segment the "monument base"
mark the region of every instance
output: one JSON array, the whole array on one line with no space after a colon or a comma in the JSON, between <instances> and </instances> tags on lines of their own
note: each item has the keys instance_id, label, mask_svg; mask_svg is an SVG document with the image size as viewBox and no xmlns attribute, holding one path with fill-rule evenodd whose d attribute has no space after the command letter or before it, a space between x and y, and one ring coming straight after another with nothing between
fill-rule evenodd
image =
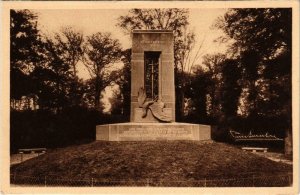
<instances>
[{"instance_id":1,"label":"monument base","mask_svg":"<svg viewBox=\"0 0 300 195\"><path fill-rule=\"evenodd\" d=\"M211 140L211 127L207 125L192 124L184 123L117 123L119 124L114 124L100 125L96 126L96 140L111 141L142 141L175 140L192 140L196 141L205 140Z\"/></svg>"}]
</instances>

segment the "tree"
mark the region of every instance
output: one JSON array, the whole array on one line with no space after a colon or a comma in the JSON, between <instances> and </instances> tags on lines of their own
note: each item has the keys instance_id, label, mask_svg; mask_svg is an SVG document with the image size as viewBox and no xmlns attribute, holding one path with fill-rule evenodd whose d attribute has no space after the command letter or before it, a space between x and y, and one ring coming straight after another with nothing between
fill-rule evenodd
<instances>
[{"instance_id":1,"label":"tree","mask_svg":"<svg viewBox=\"0 0 300 195\"><path fill-rule=\"evenodd\" d=\"M282 47L286 49L290 50L291 42L291 8L280 8L272 9L258 8L256 9L231 9L226 13L224 17L220 18L219 19L215 26L222 29L228 37L223 37L223 40L233 39L236 42L231 46L232 51L239 54L244 51L254 51L259 52L260 57L264 57L267 59L271 59L275 57L278 53L278 49Z\"/></svg>"},{"instance_id":2,"label":"tree","mask_svg":"<svg viewBox=\"0 0 300 195\"><path fill-rule=\"evenodd\" d=\"M38 47L40 42L40 38L39 32L37 28L37 15L28 10L11 10L10 13L11 14L10 21L10 41L11 39L10 47L11 45L10 52L11 68L16 69L16 68L25 73L28 74L30 73L35 62L39 61Z\"/></svg>"},{"instance_id":3,"label":"tree","mask_svg":"<svg viewBox=\"0 0 300 195\"><path fill-rule=\"evenodd\" d=\"M208 105L207 98L210 82L211 84L211 79L207 70L206 72L201 66L196 66L198 67L193 70L193 74L189 75L185 75L188 77L189 76L193 78L190 78L191 81L187 87L190 90L187 90L186 97L188 100L185 105L186 109L186 117L189 122L205 124L209 124L208 115Z\"/></svg>"},{"instance_id":4,"label":"tree","mask_svg":"<svg viewBox=\"0 0 300 195\"><path fill-rule=\"evenodd\" d=\"M175 78L176 100L176 108L179 112L175 113L178 120L182 120L183 118L185 103L185 96L187 92L188 94L189 89L188 87L191 83L190 84L191 80L192 77L191 72L195 64L196 59L199 57L199 52L202 46L203 42L202 40L202 42L198 49L196 54L193 59L192 59L191 55L190 55L195 45L195 36L193 32L186 32L186 28L185 26L183 36L177 39L174 44L175 52L174 50L175 68Z\"/></svg>"},{"instance_id":5,"label":"tree","mask_svg":"<svg viewBox=\"0 0 300 195\"><path fill-rule=\"evenodd\" d=\"M148 29L146 30L155 29L165 29L174 30L175 36L178 37L182 36L182 27L187 26L188 24L188 9L131 9L128 15L120 17L118 25L128 33L129 32L134 29Z\"/></svg>"},{"instance_id":6,"label":"tree","mask_svg":"<svg viewBox=\"0 0 300 195\"><path fill-rule=\"evenodd\" d=\"M121 69L115 70L110 73L110 78L112 86L114 85L118 85L118 90L114 92L113 96L110 100L112 106L111 111L112 115L117 113L119 114L123 113L124 117L129 117L130 115L130 98L131 92L130 94L131 86L131 49L126 49L121 52L121 61L123 62L123 66Z\"/></svg>"},{"instance_id":7,"label":"tree","mask_svg":"<svg viewBox=\"0 0 300 195\"><path fill-rule=\"evenodd\" d=\"M112 97L109 98L110 104L111 104L110 113L113 114L123 114L123 106L122 106L124 102L123 97L120 90L118 89L113 89L112 92Z\"/></svg>"},{"instance_id":8,"label":"tree","mask_svg":"<svg viewBox=\"0 0 300 195\"><path fill-rule=\"evenodd\" d=\"M221 104L222 116L220 121L223 125L223 126L228 128L232 126L231 122L237 118L237 113L239 104L239 100L241 93L242 90L240 84L241 75L241 71L239 66L239 62L237 60L229 59L224 60L221 65L222 69L222 78L221 87L220 91L221 91L220 95L219 100Z\"/></svg>"},{"instance_id":9,"label":"tree","mask_svg":"<svg viewBox=\"0 0 300 195\"><path fill-rule=\"evenodd\" d=\"M82 98L84 91L82 81L77 76L76 66L83 55L83 37L82 33L78 32L71 28L65 28L59 33L55 33L54 37L44 37L43 44L43 55L45 60L40 65L35 67L33 71L32 78L35 82L40 105L42 109L48 109L56 111L62 110L64 108L82 105Z\"/></svg>"},{"instance_id":10,"label":"tree","mask_svg":"<svg viewBox=\"0 0 300 195\"><path fill-rule=\"evenodd\" d=\"M35 93L34 84L30 76L35 66L40 63L43 58L41 54L41 37L37 28L37 15L29 10L11 10L10 13L10 67L11 65L10 74L10 86L11 104L13 108L16 108L16 100L20 100L23 95L28 100L35 97L34 94Z\"/></svg>"},{"instance_id":11,"label":"tree","mask_svg":"<svg viewBox=\"0 0 300 195\"><path fill-rule=\"evenodd\" d=\"M70 94L70 83L72 80L71 76L72 72L70 65L64 58L64 50L62 50L58 42L47 37L44 44L46 60L42 65L35 68L32 77L36 82L38 90L39 104L43 109L48 109L57 112L61 111L62 109L71 105Z\"/></svg>"},{"instance_id":12,"label":"tree","mask_svg":"<svg viewBox=\"0 0 300 195\"><path fill-rule=\"evenodd\" d=\"M131 49L127 49L123 51L122 50L122 55L121 59L124 65L124 66L121 71L119 79L119 82L116 83L120 86L120 90L123 96L123 114L126 116L130 116L130 98L131 92L130 94L131 88Z\"/></svg>"},{"instance_id":13,"label":"tree","mask_svg":"<svg viewBox=\"0 0 300 195\"><path fill-rule=\"evenodd\" d=\"M226 59L226 55L219 53L215 54L206 54L203 58L203 63L202 65L209 79L206 86L207 88L207 92L208 98L207 107L208 115L215 121L219 120L222 116L221 109L221 104L220 99L222 91L221 92L222 76L222 65Z\"/></svg>"},{"instance_id":14,"label":"tree","mask_svg":"<svg viewBox=\"0 0 300 195\"><path fill-rule=\"evenodd\" d=\"M40 35L37 29L37 15L28 10L18 10L20 11L11 10L11 88L12 106L16 105L16 99L27 99L26 104L28 108L32 99L34 108L38 106L41 109L48 109L58 111L64 107L78 105L82 96L82 86L76 74L76 66L83 54L82 43L83 45L83 37L82 33L77 32L71 28L64 28L61 33L56 33L54 38L44 37Z\"/></svg>"},{"instance_id":15,"label":"tree","mask_svg":"<svg viewBox=\"0 0 300 195\"><path fill-rule=\"evenodd\" d=\"M76 67L78 63L82 58L84 54L83 45L84 41L82 32L77 31L74 29L70 27L66 27L61 30L61 33L56 33L55 35L56 47L58 47L61 52L62 50L61 56L63 61L68 64L72 71L71 71L70 86L70 90L69 95L73 106L77 106L80 102L82 98L83 93L80 89L81 82L77 75L77 69Z\"/></svg>"},{"instance_id":16,"label":"tree","mask_svg":"<svg viewBox=\"0 0 300 195\"><path fill-rule=\"evenodd\" d=\"M58 43L57 46L60 47L60 50L63 51L62 57L63 57L65 62L69 64L70 67L72 67L72 75L75 79L77 76L77 71L76 66L79 61L82 57L84 53L83 46L84 41L82 33L77 31L70 27L62 28L61 35L58 33L55 34L55 38Z\"/></svg>"},{"instance_id":17,"label":"tree","mask_svg":"<svg viewBox=\"0 0 300 195\"><path fill-rule=\"evenodd\" d=\"M187 29L189 23L188 20L189 14L188 9L180 9L175 8L171 9L131 9L127 16L120 16L118 26L125 30L126 33L130 33L134 29L146 29L173 30L174 34L174 58L175 70L176 102L177 117L178 119L182 118L183 111L184 105L184 98L185 88L187 81L184 76L184 72L187 66L193 64L191 63L188 64L190 51L192 51L195 40L195 36L193 32L189 32Z\"/></svg>"},{"instance_id":18,"label":"tree","mask_svg":"<svg viewBox=\"0 0 300 195\"><path fill-rule=\"evenodd\" d=\"M86 56L84 62L85 66L87 67L92 78L94 78L94 84L95 88L94 95L95 99L94 105L96 109L100 109L100 101L101 91L105 89L105 87L109 85L112 81L110 78L110 75L108 71L112 64L120 60L121 52L121 47L119 41L116 39L112 39L110 33L101 33L99 32L87 37L87 42L85 46L85 50Z\"/></svg>"},{"instance_id":19,"label":"tree","mask_svg":"<svg viewBox=\"0 0 300 195\"><path fill-rule=\"evenodd\" d=\"M258 9L231 9L216 23L216 27L221 28L227 36L222 39L224 41L231 39L235 41L228 52L241 61L241 67L243 84L248 90L247 102L249 115L259 117L263 117L268 115L272 112L273 117L278 117L285 118L286 138L286 152L291 153L291 134L292 130L291 123L291 53L292 49L291 45L292 41L291 31L292 27L291 18L292 9L288 8L269 8L271 9L262 8Z\"/></svg>"}]
</instances>

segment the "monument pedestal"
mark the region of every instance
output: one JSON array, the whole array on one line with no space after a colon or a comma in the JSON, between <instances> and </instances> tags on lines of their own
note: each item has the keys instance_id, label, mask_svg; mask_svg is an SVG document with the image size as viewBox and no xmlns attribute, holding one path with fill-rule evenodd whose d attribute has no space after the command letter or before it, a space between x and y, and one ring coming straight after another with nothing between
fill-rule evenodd
<instances>
[{"instance_id":1,"label":"monument pedestal","mask_svg":"<svg viewBox=\"0 0 300 195\"><path fill-rule=\"evenodd\" d=\"M98 125L96 128L96 140L111 141L147 141L170 140L192 140L196 141L205 140L211 140L211 127L207 125L192 124L184 123L119 123L117 124Z\"/></svg>"}]
</instances>

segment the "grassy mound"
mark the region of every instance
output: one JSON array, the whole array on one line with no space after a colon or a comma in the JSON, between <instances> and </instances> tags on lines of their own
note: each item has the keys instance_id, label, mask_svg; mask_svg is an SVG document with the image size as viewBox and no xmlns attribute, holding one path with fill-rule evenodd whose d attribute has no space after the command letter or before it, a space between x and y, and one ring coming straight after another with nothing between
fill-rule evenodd
<instances>
[{"instance_id":1,"label":"grassy mound","mask_svg":"<svg viewBox=\"0 0 300 195\"><path fill-rule=\"evenodd\" d=\"M89 144L74 146L54 150L38 157L24 162L11 168L12 173L34 177L49 176L54 176L60 179L71 180L89 180L92 178L96 180L117 181L136 181L134 182L149 180L158 182L162 181L179 182L177 181L192 182L203 180L229 178L244 178L250 176L271 176L275 174L292 171L292 166L281 163L277 163L249 152L245 152L235 147L220 143L211 142L173 141L149 142L109 142L97 141Z\"/></svg>"}]
</instances>

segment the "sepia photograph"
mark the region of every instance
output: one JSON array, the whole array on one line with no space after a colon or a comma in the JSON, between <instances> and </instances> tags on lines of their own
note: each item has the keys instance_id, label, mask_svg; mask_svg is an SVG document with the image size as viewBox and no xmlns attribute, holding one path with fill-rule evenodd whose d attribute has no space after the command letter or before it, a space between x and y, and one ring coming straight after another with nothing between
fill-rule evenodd
<instances>
[{"instance_id":1,"label":"sepia photograph","mask_svg":"<svg viewBox=\"0 0 300 195\"><path fill-rule=\"evenodd\" d=\"M217 6L203 2L169 3L105 2L73 4L54 2L49 8L43 4L8 4L3 8L6 19L3 23L6 35L3 49L8 55L1 74L7 78L7 103L5 107L7 118L4 136L7 140L6 154L7 170L8 188L21 190L28 187L36 189L92 189L96 192L106 187L121 190L125 187L149 189L184 189L189 188L197 190L216 189L220 192L224 189L272 189L285 190L289 194L298 193L298 152L299 110L299 76L299 17L299 2L291 1L286 4L281 4L270 6L251 3L227 4L223 2L215 2Z\"/></svg>"}]
</instances>

